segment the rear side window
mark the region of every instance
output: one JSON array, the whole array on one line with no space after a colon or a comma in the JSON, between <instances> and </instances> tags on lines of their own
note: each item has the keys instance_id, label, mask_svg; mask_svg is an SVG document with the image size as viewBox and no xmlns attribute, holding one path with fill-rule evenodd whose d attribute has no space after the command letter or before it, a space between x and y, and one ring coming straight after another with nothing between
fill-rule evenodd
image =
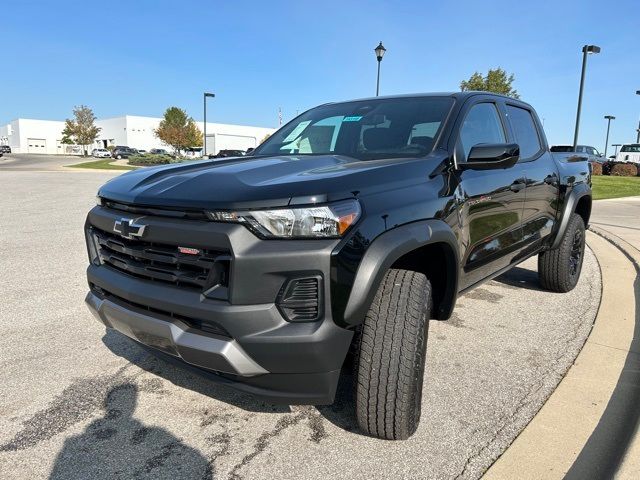
<instances>
[{"instance_id":1,"label":"rear side window","mask_svg":"<svg viewBox=\"0 0 640 480\"><path fill-rule=\"evenodd\" d=\"M468 157L471 150L475 145L483 144L502 143L506 142L504 131L496 108L493 103L482 103L474 105L466 116L460 132L460 138L464 151L465 157Z\"/></svg>"},{"instance_id":2,"label":"rear side window","mask_svg":"<svg viewBox=\"0 0 640 480\"><path fill-rule=\"evenodd\" d=\"M527 159L536 155L541 149L541 145L537 130L532 115L528 110L510 105L507 105L507 110L514 133L516 141L520 148L520 158Z\"/></svg>"}]
</instances>

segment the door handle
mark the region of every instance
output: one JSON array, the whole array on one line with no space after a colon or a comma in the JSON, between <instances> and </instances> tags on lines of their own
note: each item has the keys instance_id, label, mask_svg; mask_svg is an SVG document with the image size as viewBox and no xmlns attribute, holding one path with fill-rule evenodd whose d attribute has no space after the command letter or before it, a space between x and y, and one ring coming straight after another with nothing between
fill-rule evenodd
<instances>
[{"instance_id":1,"label":"door handle","mask_svg":"<svg viewBox=\"0 0 640 480\"><path fill-rule=\"evenodd\" d=\"M525 179L519 179L515 181L510 185L509 189L514 192L519 192L525 188L526 184L524 180Z\"/></svg>"}]
</instances>

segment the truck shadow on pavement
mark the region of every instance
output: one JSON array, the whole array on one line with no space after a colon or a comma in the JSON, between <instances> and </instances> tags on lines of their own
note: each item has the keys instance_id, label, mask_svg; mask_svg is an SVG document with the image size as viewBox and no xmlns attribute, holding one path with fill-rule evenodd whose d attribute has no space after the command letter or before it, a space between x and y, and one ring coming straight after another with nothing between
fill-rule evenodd
<instances>
[{"instance_id":1,"label":"truck shadow on pavement","mask_svg":"<svg viewBox=\"0 0 640 480\"><path fill-rule=\"evenodd\" d=\"M73 436L65 440L63 448L56 459L50 478L56 480L75 478L107 479L118 478L160 477L165 478L213 478L213 472L208 460L195 449L186 445L166 430L155 426L146 426L133 417L138 397L138 388L135 384L127 382L113 387L108 392L103 403L104 415L90 423L81 434Z\"/></svg>"},{"instance_id":2,"label":"truck shadow on pavement","mask_svg":"<svg viewBox=\"0 0 640 480\"><path fill-rule=\"evenodd\" d=\"M214 399L247 411L263 413L292 413L291 407L287 405L272 404L261 400L247 393L236 391L229 387L212 381L207 373L193 368L179 360L151 351L125 336L108 329L102 339L106 347L114 353L142 369L148 372L159 376L175 385L207 396ZM315 407L319 414L331 423L344 430L357 432L357 421L355 416L353 379L352 370L348 364L341 373L334 404Z\"/></svg>"},{"instance_id":3,"label":"truck shadow on pavement","mask_svg":"<svg viewBox=\"0 0 640 480\"><path fill-rule=\"evenodd\" d=\"M519 289L526 289L540 291L545 290L541 287L538 277L537 270L532 270L520 267L515 267L505 273L493 279L493 281L503 285L503 286L508 288L513 287Z\"/></svg>"},{"instance_id":4,"label":"truck shadow on pavement","mask_svg":"<svg viewBox=\"0 0 640 480\"><path fill-rule=\"evenodd\" d=\"M194 391L222 402L233 405L246 411L268 413L287 413L291 411L288 405L277 405L262 401L246 393L237 391L223 384L212 381L211 376L206 373L161 353L146 348L125 336L107 328L102 340L105 346L115 354L125 359L142 369L166 380L179 387Z\"/></svg>"}]
</instances>

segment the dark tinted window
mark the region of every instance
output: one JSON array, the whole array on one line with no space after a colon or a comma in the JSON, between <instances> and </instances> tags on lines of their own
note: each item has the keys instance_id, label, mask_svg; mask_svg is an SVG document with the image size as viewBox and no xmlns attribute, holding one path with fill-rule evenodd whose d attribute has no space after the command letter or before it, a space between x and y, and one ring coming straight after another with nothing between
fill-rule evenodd
<instances>
[{"instance_id":1,"label":"dark tinted window","mask_svg":"<svg viewBox=\"0 0 640 480\"><path fill-rule=\"evenodd\" d=\"M480 144L502 143L506 142L504 131L496 106L492 103L481 103L472 107L467 115L461 128L460 138L464 151L465 157L468 157L469 153L474 146Z\"/></svg>"},{"instance_id":2,"label":"dark tinted window","mask_svg":"<svg viewBox=\"0 0 640 480\"><path fill-rule=\"evenodd\" d=\"M551 152L560 153L567 153L572 152L574 151L573 146L558 145L556 146L552 146L550 149Z\"/></svg>"},{"instance_id":3,"label":"dark tinted window","mask_svg":"<svg viewBox=\"0 0 640 480\"><path fill-rule=\"evenodd\" d=\"M449 97L403 97L399 98L377 99L324 105L313 109L301 115L272 135L263 143L253 151L251 155L343 155L365 160L369 159L419 157L428 154L432 149L443 122L453 104L453 99Z\"/></svg>"},{"instance_id":4,"label":"dark tinted window","mask_svg":"<svg viewBox=\"0 0 640 480\"><path fill-rule=\"evenodd\" d=\"M516 141L520 148L520 158L525 159L532 157L541 150L541 146L540 141L532 115L528 110L514 106L508 105L507 110L514 133Z\"/></svg>"},{"instance_id":5,"label":"dark tinted window","mask_svg":"<svg viewBox=\"0 0 640 480\"><path fill-rule=\"evenodd\" d=\"M623 145L620 151L622 152L635 153L640 153L640 144L632 144L630 145Z\"/></svg>"}]
</instances>

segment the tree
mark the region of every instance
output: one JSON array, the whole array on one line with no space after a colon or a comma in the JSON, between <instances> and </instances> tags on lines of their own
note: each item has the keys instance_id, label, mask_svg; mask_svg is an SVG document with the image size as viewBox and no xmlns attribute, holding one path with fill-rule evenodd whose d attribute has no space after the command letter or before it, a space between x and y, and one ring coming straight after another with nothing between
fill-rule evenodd
<instances>
[{"instance_id":1,"label":"tree","mask_svg":"<svg viewBox=\"0 0 640 480\"><path fill-rule=\"evenodd\" d=\"M87 156L88 152L87 146L94 143L101 129L95 125L96 118L92 110L83 104L74 108L73 113L75 119L66 119L64 128L62 134L62 144L71 144L82 145L84 155Z\"/></svg>"},{"instance_id":2,"label":"tree","mask_svg":"<svg viewBox=\"0 0 640 480\"><path fill-rule=\"evenodd\" d=\"M154 132L157 137L165 143L172 146L176 155L182 150L192 147L201 147L203 143L203 135L191 117L189 117L185 111L177 107L170 107L165 111L164 116L158 127Z\"/></svg>"},{"instance_id":3,"label":"tree","mask_svg":"<svg viewBox=\"0 0 640 480\"><path fill-rule=\"evenodd\" d=\"M486 91L500 94L516 98L520 98L518 92L512 86L515 79L513 74L508 75L506 71L498 67L499 68L489 70L486 76L476 71L468 80L463 80L460 84L461 91Z\"/></svg>"}]
</instances>

